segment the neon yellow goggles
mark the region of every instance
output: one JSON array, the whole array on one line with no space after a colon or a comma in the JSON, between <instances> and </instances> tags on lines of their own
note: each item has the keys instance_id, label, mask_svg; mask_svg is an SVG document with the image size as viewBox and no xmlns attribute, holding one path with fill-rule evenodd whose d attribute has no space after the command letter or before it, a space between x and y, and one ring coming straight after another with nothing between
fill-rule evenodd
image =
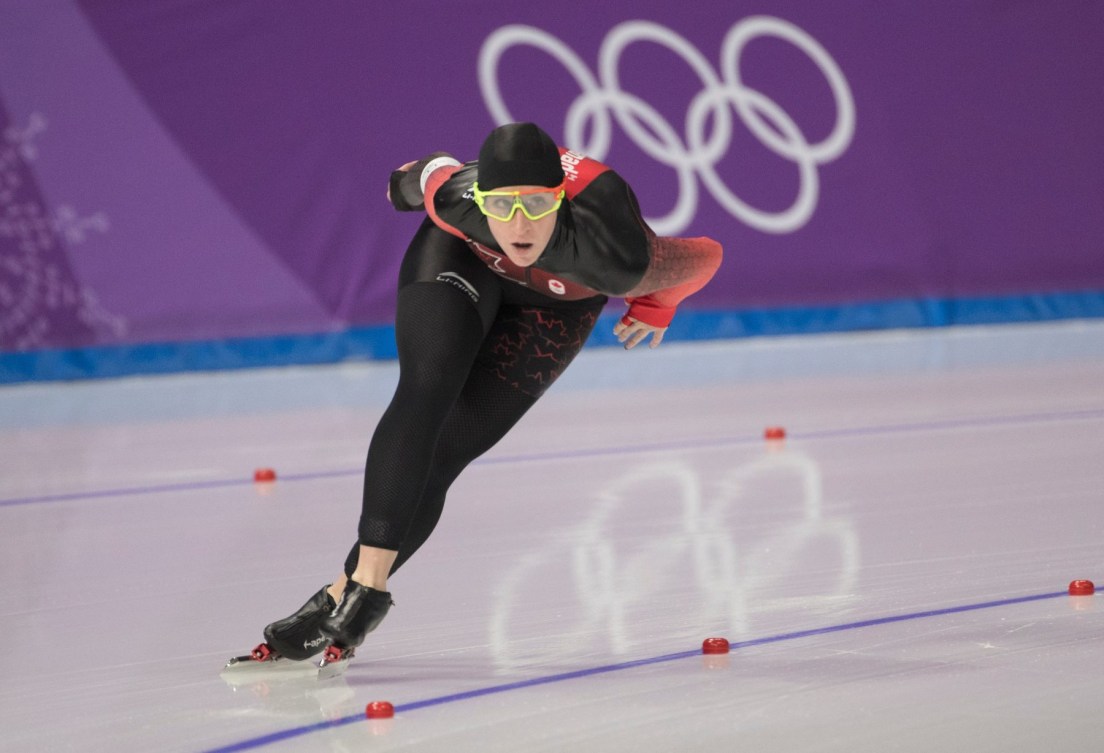
<instances>
[{"instance_id":1,"label":"neon yellow goggles","mask_svg":"<svg viewBox=\"0 0 1104 753\"><path fill-rule=\"evenodd\" d=\"M503 222L511 221L519 209L528 220L537 220L556 212L560 207L565 195L564 184L549 188L538 188L519 191L481 191L476 182L473 186L473 200L485 216Z\"/></svg>"}]
</instances>

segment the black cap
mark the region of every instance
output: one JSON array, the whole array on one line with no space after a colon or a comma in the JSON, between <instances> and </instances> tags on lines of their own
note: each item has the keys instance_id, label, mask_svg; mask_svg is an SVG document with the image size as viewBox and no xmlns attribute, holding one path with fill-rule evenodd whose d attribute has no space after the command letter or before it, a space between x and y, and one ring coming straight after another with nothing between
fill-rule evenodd
<instances>
[{"instance_id":1,"label":"black cap","mask_svg":"<svg viewBox=\"0 0 1104 753\"><path fill-rule=\"evenodd\" d=\"M564 178L558 147L548 134L533 123L512 123L495 128L484 142L479 152L477 181L479 189L484 191L506 186L528 185L554 187L563 182Z\"/></svg>"}]
</instances>

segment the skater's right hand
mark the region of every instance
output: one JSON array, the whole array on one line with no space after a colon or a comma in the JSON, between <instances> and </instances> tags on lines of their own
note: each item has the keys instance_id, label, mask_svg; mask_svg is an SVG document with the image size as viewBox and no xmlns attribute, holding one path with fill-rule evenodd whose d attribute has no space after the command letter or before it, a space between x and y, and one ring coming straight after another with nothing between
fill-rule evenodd
<instances>
[{"instance_id":1,"label":"skater's right hand","mask_svg":"<svg viewBox=\"0 0 1104 753\"><path fill-rule=\"evenodd\" d=\"M397 168L394 172L408 172L415 165L417 161L411 161L404 164ZM391 185L389 180L387 191L387 200L391 203Z\"/></svg>"},{"instance_id":2,"label":"skater's right hand","mask_svg":"<svg viewBox=\"0 0 1104 753\"><path fill-rule=\"evenodd\" d=\"M436 151L417 161L406 163L391 173L388 186L388 199L394 208L400 211L418 211L424 209L424 192L427 175L439 168L450 165L461 165L458 161L446 152Z\"/></svg>"}]
</instances>

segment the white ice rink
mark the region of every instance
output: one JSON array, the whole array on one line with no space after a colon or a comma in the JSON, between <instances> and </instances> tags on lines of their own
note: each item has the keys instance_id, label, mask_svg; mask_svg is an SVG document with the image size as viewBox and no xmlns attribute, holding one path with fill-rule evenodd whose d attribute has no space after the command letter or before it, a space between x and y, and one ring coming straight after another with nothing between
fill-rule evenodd
<instances>
[{"instance_id":1,"label":"white ice rink","mask_svg":"<svg viewBox=\"0 0 1104 753\"><path fill-rule=\"evenodd\" d=\"M455 484L442 523L423 551L390 582L397 605L343 676L321 682L301 666L222 678L221 665L259 643L264 624L289 613L337 573L355 536L364 451L396 377L394 364L369 364L0 387L0 751L514 751L999 752L1104 751L1104 596L1068 596L1070 580L1104 578L1104 321L667 345L655 350L588 349L520 426ZM394 720L364 720L364 705L379 699L397 706ZM701 640L715 635L734 643L727 656L702 657ZM774 424L788 429L784 443L766 443L762 432ZM276 468L275 484L254 485L254 468Z\"/></svg>"}]
</instances>

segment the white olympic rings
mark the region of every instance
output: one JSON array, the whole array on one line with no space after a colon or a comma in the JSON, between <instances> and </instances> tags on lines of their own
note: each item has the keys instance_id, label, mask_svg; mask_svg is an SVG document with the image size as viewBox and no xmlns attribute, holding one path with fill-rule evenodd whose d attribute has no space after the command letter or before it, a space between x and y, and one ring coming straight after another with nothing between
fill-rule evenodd
<instances>
[{"instance_id":1,"label":"white olympic rings","mask_svg":"<svg viewBox=\"0 0 1104 753\"><path fill-rule=\"evenodd\" d=\"M719 74L691 42L665 26L650 21L626 21L610 30L600 47L597 78L573 50L555 36L533 26L511 25L499 28L486 39L480 51L478 73L481 89L492 118L499 124L515 121L506 105L498 79L498 65L506 50L522 44L534 47L557 59L578 83L582 91L565 112L564 137L567 146L601 161L608 153L612 138L611 113L620 127L646 155L676 171L679 193L673 209L664 217L647 219L658 235L675 235L689 226L698 205L698 178L722 207L749 226L768 233L793 233L812 217L819 194L818 165L836 159L848 148L855 130L855 106L850 87L837 63L817 40L792 23L772 16L750 16L731 27L722 44ZM747 87L741 80L739 63L746 44L759 36L775 36L797 47L821 70L832 92L837 120L827 138L811 144L789 113L763 92ZM775 213L759 209L738 198L717 173L716 166L729 149L733 131L733 109L750 132L768 149L797 166L799 178L798 194L789 208ZM682 138L671 124L651 104L621 88L618 71L622 52L632 43L644 41L662 45L683 59L703 83L703 90L693 97L685 117L686 139Z\"/></svg>"}]
</instances>

